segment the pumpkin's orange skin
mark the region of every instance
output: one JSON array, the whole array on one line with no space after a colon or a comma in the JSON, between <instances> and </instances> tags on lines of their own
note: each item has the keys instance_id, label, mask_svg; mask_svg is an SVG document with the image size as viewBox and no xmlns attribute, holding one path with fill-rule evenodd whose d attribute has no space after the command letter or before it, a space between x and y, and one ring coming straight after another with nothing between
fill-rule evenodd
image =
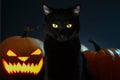
<instances>
[{"instance_id":1,"label":"pumpkin's orange skin","mask_svg":"<svg viewBox=\"0 0 120 80\"><path fill-rule=\"evenodd\" d=\"M43 51L44 53L43 49L43 45L42 41L39 40L35 38L29 37L15 36L11 37L10 37L1 42L0 47L0 61L2 58L6 58L6 53L9 49L13 51L19 56L29 56L32 52L38 48L40 48L42 50L42 54L41 57L42 59L44 55ZM7 76L8 77L10 76L5 72L3 67L0 69L0 79L7 80ZM38 58L34 58L34 63L37 59ZM3 66L1 61L0 62L0 66ZM35 77L40 76L40 74L37 75L35 75ZM31 74L29 77L32 76ZM44 73L41 74L42 76L43 74ZM30 78L25 78L28 79Z\"/></svg>"},{"instance_id":2,"label":"pumpkin's orange skin","mask_svg":"<svg viewBox=\"0 0 120 80\"><path fill-rule=\"evenodd\" d=\"M21 55L28 54L31 52L29 51L33 51L38 48L41 48L42 42L40 40L30 37L24 37L18 36L14 36L9 38L8 38L2 42L1 43L0 52L1 50L0 54L3 55L5 55L2 53L4 53L9 49L13 49L11 50L16 51L17 54L19 54L19 51Z\"/></svg>"},{"instance_id":3,"label":"pumpkin's orange skin","mask_svg":"<svg viewBox=\"0 0 120 80\"><path fill-rule=\"evenodd\" d=\"M118 49L110 48L108 49L102 49L98 51L96 51L88 50L83 53L84 54L86 58L88 63L88 68L90 69L90 73L91 72L94 79L95 80L119 80L120 78L120 50Z\"/></svg>"}]
</instances>

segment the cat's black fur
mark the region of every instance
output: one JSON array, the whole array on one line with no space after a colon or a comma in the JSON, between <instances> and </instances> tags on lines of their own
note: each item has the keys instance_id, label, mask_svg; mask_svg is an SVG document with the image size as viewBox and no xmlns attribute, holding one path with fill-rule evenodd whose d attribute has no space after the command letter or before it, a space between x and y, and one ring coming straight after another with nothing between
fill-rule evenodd
<instances>
[{"instance_id":1,"label":"cat's black fur","mask_svg":"<svg viewBox=\"0 0 120 80\"><path fill-rule=\"evenodd\" d=\"M45 52L47 59L48 80L83 80L82 75L83 77L83 73L85 73L86 77L87 80L91 80L87 78L89 77L88 76L87 71L86 64L83 57L84 57L80 51L80 40L79 36L80 28L79 14L80 10L80 6L78 5L77 5L74 7L66 9L54 9L49 7L45 5L43 5L43 8L45 16L45 37L44 46ZM52 25L53 23L58 24L58 28L53 28ZM72 24L72 26L71 28L67 28L66 25L68 24Z\"/></svg>"}]
</instances>

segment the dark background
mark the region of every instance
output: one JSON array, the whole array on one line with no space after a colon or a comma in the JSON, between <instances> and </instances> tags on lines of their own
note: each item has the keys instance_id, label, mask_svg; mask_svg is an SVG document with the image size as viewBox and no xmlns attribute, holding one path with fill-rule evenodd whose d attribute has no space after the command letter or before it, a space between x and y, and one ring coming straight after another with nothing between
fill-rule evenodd
<instances>
[{"instance_id":1,"label":"dark background","mask_svg":"<svg viewBox=\"0 0 120 80\"><path fill-rule=\"evenodd\" d=\"M82 44L86 45L88 48L93 49L93 47L88 41L90 38L95 40L99 43L101 47L106 48L114 47L115 48L120 48L120 31L119 33L120 27L120 4L119 0L2 0L2 20L1 35L1 41L11 36L17 35L21 35L24 27L28 25L32 28L38 26L40 27L39 30L34 31L29 33L29 36L33 37L38 38L41 40L44 40L43 28L44 18L42 8L42 4L45 3L52 7L59 8L67 8L79 3L81 4L80 22L81 24L80 37Z\"/></svg>"},{"instance_id":2,"label":"dark background","mask_svg":"<svg viewBox=\"0 0 120 80\"><path fill-rule=\"evenodd\" d=\"M1 39L1 0L0 1L0 41Z\"/></svg>"}]
</instances>

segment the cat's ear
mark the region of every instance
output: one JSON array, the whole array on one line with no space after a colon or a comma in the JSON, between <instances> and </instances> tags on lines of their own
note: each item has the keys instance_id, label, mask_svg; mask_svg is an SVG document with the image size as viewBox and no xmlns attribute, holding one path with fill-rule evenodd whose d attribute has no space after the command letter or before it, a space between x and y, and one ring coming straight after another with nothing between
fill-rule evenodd
<instances>
[{"instance_id":1,"label":"cat's ear","mask_svg":"<svg viewBox=\"0 0 120 80\"><path fill-rule=\"evenodd\" d=\"M75 15L79 15L80 11L80 5L75 5L77 6L73 7L73 12Z\"/></svg>"},{"instance_id":2,"label":"cat's ear","mask_svg":"<svg viewBox=\"0 0 120 80\"><path fill-rule=\"evenodd\" d=\"M47 5L43 5L43 10L45 15L47 15L51 13L51 11L50 9Z\"/></svg>"}]
</instances>

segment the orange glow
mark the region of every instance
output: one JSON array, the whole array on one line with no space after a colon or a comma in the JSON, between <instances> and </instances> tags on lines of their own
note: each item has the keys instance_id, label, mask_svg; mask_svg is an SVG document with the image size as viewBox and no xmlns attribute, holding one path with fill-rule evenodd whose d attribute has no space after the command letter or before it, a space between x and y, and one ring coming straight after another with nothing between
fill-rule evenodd
<instances>
[{"instance_id":1,"label":"orange glow","mask_svg":"<svg viewBox=\"0 0 120 80\"><path fill-rule=\"evenodd\" d=\"M8 50L7 55L8 56L17 56L12 50Z\"/></svg>"},{"instance_id":2,"label":"orange glow","mask_svg":"<svg viewBox=\"0 0 120 80\"><path fill-rule=\"evenodd\" d=\"M8 73L9 74L14 74L18 73L25 74L30 74L37 75L41 70L43 66L43 57L39 62L38 64L31 63L27 63L27 64L23 62L22 65L20 62L16 63L14 63L8 62L10 63L6 62L3 58L2 61L5 69ZM25 59L25 58L24 57L24 59Z\"/></svg>"}]
</instances>

